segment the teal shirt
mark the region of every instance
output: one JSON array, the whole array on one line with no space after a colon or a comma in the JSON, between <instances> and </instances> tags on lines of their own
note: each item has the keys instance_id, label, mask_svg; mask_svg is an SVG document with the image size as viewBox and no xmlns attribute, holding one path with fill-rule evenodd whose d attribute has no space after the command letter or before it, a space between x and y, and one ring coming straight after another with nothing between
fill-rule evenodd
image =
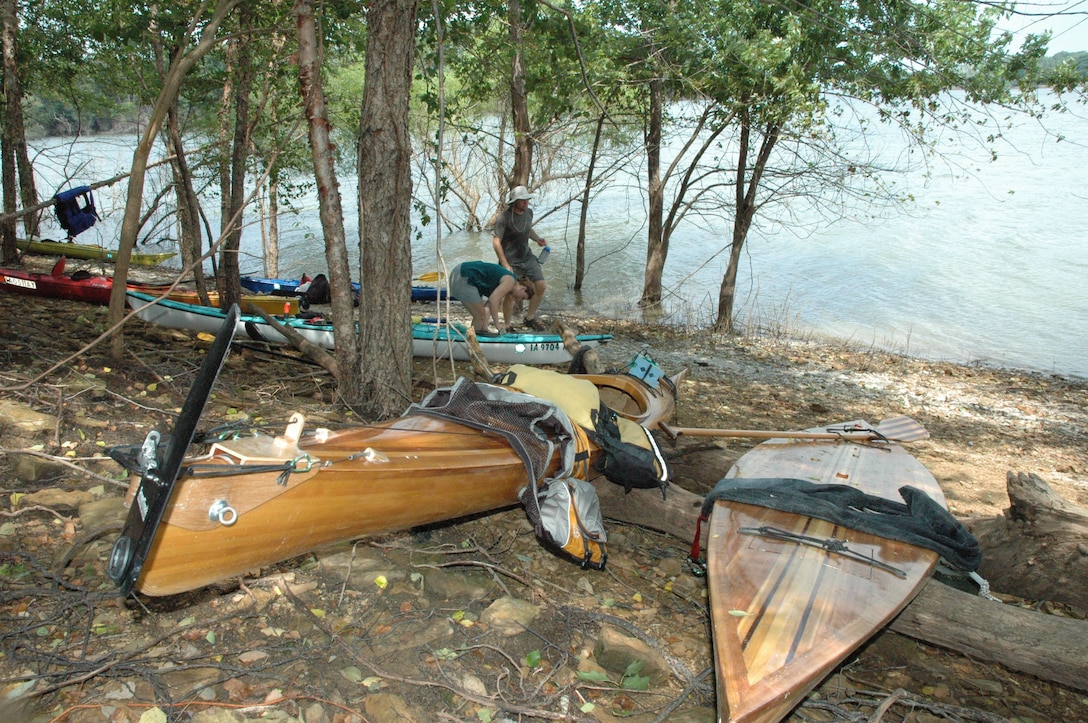
<instances>
[{"instance_id":1,"label":"teal shirt","mask_svg":"<svg viewBox=\"0 0 1088 723\"><path fill-rule=\"evenodd\" d=\"M512 272L497 264L481 261L472 261L460 263L460 274L466 281L480 292L481 296L489 297L505 276L516 277Z\"/></svg>"}]
</instances>

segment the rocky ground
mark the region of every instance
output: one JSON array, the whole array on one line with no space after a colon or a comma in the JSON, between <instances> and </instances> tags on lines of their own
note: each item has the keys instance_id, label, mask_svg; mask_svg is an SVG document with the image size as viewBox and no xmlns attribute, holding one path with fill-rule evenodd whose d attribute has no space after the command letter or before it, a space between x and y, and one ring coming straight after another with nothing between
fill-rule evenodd
<instances>
[{"instance_id":1,"label":"rocky ground","mask_svg":"<svg viewBox=\"0 0 1088 723\"><path fill-rule=\"evenodd\" d=\"M657 533L612 522L607 571L584 571L541 550L521 509L316 552L200 591L175 597L118 599L103 571L120 520L126 483L118 466L103 455L108 446L141 442L151 428L168 429L184 398L207 341L134 322L126 329L126 358L110 362L102 349L80 350L105 329L105 309L7 296L0 326L0 490L0 719L43 721L375 721L715 721L705 585L688 570L686 544ZM1088 506L1088 384L1060 377L923 361L867 350L773 337L720 338L582 317L565 320L587 331L609 331L617 338L599 351L605 362L620 368L644 348L669 372L686 369L675 424L694 427L789 430L849 420L911 415L933 435L910 449L940 480L954 514L963 519L999 516L1007 505L1007 471L1035 472L1070 502ZM1088 720L1088 694L984 664L886 631L857 653L794 714L795 721ZM334 403L328 375L286 351L237 345L227 364L202 423L242 419L281 424L298 408L316 425L351 421ZM754 440L682 438L667 449L678 485L705 493ZM472 369L416 361L417 396ZM1077 617L1079 610L1020 598L1007 589L1005 600ZM623 668L621 652L630 646L658 666Z\"/></svg>"}]
</instances>

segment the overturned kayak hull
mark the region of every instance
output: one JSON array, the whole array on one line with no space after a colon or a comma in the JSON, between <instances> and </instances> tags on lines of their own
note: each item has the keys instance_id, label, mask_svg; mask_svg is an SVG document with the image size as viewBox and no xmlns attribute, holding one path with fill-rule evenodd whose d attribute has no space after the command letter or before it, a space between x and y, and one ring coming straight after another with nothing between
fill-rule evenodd
<instances>
[{"instance_id":1,"label":"overturned kayak hull","mask_svg":"<svg viewBox=\"0 0 1088 723\"><path fill-rule=\"evenodd\" d=\"M720 721L772 723L784 719L824 677L903 609L926 583L939 557L928 549L847 528L822 519L720 499L714 503L707 540L708 577ZM899 487L908 485L924 492L943 507L944 493L928 470L897 444L872 444L847 441L778 439L762 443L741 457L726 477L757 478L791 478L819 484L846 485L890 501L900 501ZM841 426L869 428L865 422L852 422ZM840 541L852 554L834 551ZM798 536L821 543L803 545Z\"/></svg>"}]
</instances>

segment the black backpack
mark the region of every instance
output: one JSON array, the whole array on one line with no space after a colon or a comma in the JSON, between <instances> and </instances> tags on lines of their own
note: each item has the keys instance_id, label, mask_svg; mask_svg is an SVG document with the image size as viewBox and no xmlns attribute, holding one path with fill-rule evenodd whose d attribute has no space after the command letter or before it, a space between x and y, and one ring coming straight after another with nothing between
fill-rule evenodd
<instances>
[{"instance_id":1,"label":"black backpack","mask_svg":"<svg viewBox=\"0 0 1088 723\"><path fill-rule=\"evenodd\" d=\"M308 304L327 304L331 303L331 289L327 278L325 274L318 274L311 280L310 285L303 296Z\"/></svg>"}]
</instances>

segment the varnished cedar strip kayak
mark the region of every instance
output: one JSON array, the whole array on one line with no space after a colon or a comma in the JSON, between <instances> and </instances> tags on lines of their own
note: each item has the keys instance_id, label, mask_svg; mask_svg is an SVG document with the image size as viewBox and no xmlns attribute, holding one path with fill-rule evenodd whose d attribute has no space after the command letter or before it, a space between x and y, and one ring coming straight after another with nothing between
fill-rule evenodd
<instances>
[{"instance_id":1,"label":"varnished cedar strip kayak","mask_svg":"<svg viewBox=\"0 0 1088 723\"><path fill-rule=\"evenodd\" d=\"M847 529L823 520L752 505L718 500L712 512L708 537L708 579L717 679L719 720L767 723L781 720L838 664L885 625L917 594L932 572L939 556L930 550ZM761 444L740 458L727 477L795 477L816 483L852 485L866 493L901 502L898 488L907 484L918 488L943 505L945 499L935 479L920 463L896 444L876 446L849 442L772 440ZM849 547L905 572L905 577L817 548L740 533L741 528L754 528L769 526L820 539L835 538L846 541Z\"/></svg>"},{"instance_id":2,"label":"varnished cedar strip kayak","mask_svg":"<svg viewBox=\"0 0 1088 723\"><path fill-rule=\"evenodd\" d=\"M526 483L525 466L503 437L426 415L413 415L378 424L331 432L323 439L303 436L296 451L308 456L313 468L282 479L276 472L215 477L188 477L178 480L135 588L147 595L168 595L195 589L329 544L495 510L518 503L517 493ZM672 387L663 381L655 390L627 375L583 375L599 386L604 401L617 411L650 427L671 415L675 402ZM239 462L277 459L277 447L269 437L250 445L230 443L237 453L212 456L203 463L237 466ZM225 502L235 516L229 525L209 513L217 502ZM249 460L237 457L248 449L253 455ZM295 457L296 450L288 447L287 458Z\"/></svg>"}]
</instances>

